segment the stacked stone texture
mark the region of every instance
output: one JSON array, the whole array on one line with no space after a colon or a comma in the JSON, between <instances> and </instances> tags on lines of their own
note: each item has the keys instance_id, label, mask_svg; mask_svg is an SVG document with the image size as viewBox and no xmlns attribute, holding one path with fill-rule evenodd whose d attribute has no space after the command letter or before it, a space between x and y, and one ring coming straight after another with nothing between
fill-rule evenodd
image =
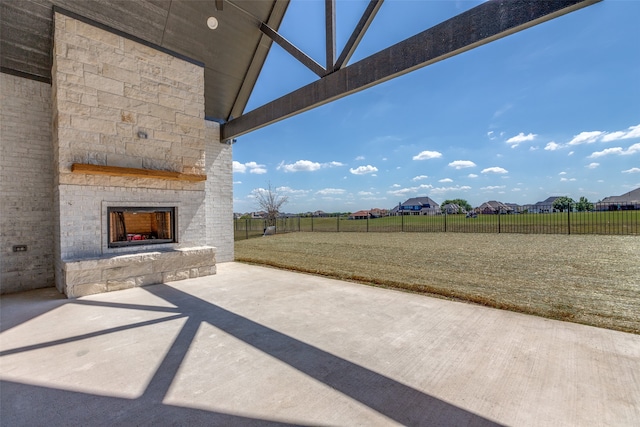
<instances>
[{"instance_id":1,"label":"stacked stone texture","mask_svg":"<svg viewBox=\"0 0 640 427\"><path fill-rule=\"evenodd\" d=\"M53 81L54 126L54 144L57 148L56 169L59 184L56 195L60 226L56 274L57 287L69 297L215 273L215 250L204 252L210 262L202 262L202 252L187 251L177 258L168 254L215 244L207 239L207 206L206 182L192 182L72 173L71 166L75 163L170 171L201 175L207 174L205 157L204 72L202 67L155 49L66 16L55 13ZM164 244L138 248L109 248L106 226L107 208L113 206L177 206L178 245ZM124 252L138 251L137 256L128 260L128 269L142 272L113 276L123 268L104 267L120 264ZM82 271L82 283L66 281L71 271ZM89 260L101 260L97 269L85 268ZM219 144L219 132L208 136ZM164 255L158 259L146 255L159 252Z\"/></svg>"},{"instance_id":2,"label":"stacked stone texture","mask_svg":"<svg viewBox=\"0 0 640 427\"><path fill-rule=\"evenodd\" d=\"M57 124L59 180L61 184L118 186L186 190L204 189L204 183L188 183L145 178L132 180L119 177L93 176L71 173L71 164L78 163L174 171L190 174L205 174L204 69L199 66L56 12L55 22L53 80Z\"/></svg>"},{"instance_id":3,"label":"stacked stone texture","mask_svg":"<svg viewBox=\"0 0 640 427\"><path fill-rule=\"evenodd\" d=\"M3 197L0 206L0 234L2 241L0 259L0 292L4 293L56 285L71 296L215 273L216 250L208 247L216 245L219 261L233 261L232 192L231 146L220 144L218 123L204 121L204 81L201 67L56 12L52 85L0 73L1 102L0 187ZM154 245L131 257L123 253L132 250L125 248L107 248L106 219L109 206L178 206L178 245ZM187 182L71 173L72 163L164 170L209 176L206 182ZM28 252L12 252L13 245L27 245ZM70 271L74 279L67 287L65 277ZM152 258L151 267L143 265Z\"/></svg>"}]
</instances>

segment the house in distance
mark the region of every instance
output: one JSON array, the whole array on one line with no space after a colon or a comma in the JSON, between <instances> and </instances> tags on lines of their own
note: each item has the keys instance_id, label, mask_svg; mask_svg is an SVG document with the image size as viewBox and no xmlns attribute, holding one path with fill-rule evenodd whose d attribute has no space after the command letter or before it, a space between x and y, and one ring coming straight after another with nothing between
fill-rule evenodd
<instances>
[{"instance_id":1,"label":"house in distance","mask_svg":"<svg viewBox=\"0 0 640 427\"><path fill-rule=\"evenodd\" d=\"M441 214L440 205L428 197L417 197L415 198L411 198L400 204L392 210L392 215L437 215Z\"/></svg>"}]
</instances>

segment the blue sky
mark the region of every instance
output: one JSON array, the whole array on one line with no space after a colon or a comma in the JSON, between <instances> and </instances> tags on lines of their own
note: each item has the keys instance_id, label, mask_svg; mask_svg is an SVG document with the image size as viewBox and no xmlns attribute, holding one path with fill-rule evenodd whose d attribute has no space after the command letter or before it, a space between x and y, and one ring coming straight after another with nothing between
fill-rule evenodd
<instances>
[{"instance_id":1,"label":"blue sky","mask_svg":"<svg viewBox=\"0 0 640 427\"><path fill-rule=\"evenodd\" d=\"M234 148L234 212L258 211L253 193L269 184L290 198L283 210L292 213L320 210L330 212L393 207L411 197L428 196L440 204L444 199L463 198L475 207L488 200L526 204L561 195L595 201L640 187L640 24L640 0L607 0L563 16L237 138ZM474 1L386 0L350 62L351 64L481 3ZM246 112L318 79L315 75L274 44L249 102ZM292 0L279 32L320 63L324 63L324 4L322 0ZM366 6L367 0L337 0L337 45L341 49Z\"/></svg>"}]
</instances>

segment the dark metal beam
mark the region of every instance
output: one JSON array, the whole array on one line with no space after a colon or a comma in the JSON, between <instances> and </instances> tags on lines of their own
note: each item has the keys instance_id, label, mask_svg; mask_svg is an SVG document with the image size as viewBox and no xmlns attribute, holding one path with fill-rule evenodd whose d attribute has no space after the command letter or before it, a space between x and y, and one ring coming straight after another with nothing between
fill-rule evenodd
<instances>
[{"instance_id":1,"label":"dark metal beam","mask_svg":"<svg viewBox=\"0 0 640 427\"><path fill-rule=\"evenodd\" d=\"M215 0L215 9L218 11L223 11L223 6L224 0Z\"/></svg>"},{"instance_id":2,"label":"dark metal beam","mask_svg":"<svg viewBox=\"0 0 640 427\"><path fill-rule=\"evenodd\" d=\"M264 23L260 23L260 28L261 31L284 49L295 58L320 77L326 76L326 70L319 64L278 33L270 27Z\"/></svg>"},{"instance_id":3,"label":"dark metal beam","mask_svg":"<svg viewBox=\"0 0 640 427\"><path fill-rule=\"evenodd\" d=\"M336 25L335 4L335 0L325 0L326 42L326 71L334 70L333 69L336 57Z\"/></svg>"},{"instance_id":4,"label":"dark metal beam","mask_svg":"<svg viewBox=\"0 0 640 427\"><path fill-rule=\"evenodd\" d=\"M596 3L602 0L556 0L552 1L530 0L491 0L362 60L328 75L323 78L228 122L221 127L221 140L225 141L337 99L453 56L565 14Z\"/></svg>"},{"instance_id":5,"label":"dark metal beam","mask_svg":"<svg viewBox=\"0 0 640 427\"><path fill-rule=\"evenodd\" d=\"M226 121L241 115L245 108L249 99L272 44L272 40L268 36L263 33L261 36L248 69L242 81L242 85L239 90L229 114L222 118ZM277 30L289 5L289 0L279 0L274 3L268 18L265 23L276 30Z\"/></svg>"},{"instance_id":6,"label":"dark metal beam","mask_svg":"<svg viewBox=\"0 0 640 427\"><path fill-rule=\"evenodd\" d=\"M370 1L361 18L346 44L335 64L332 70L336 71L342 68L347 64L374 18L381 6L382 6L383 0L370 0Z\"/></svg>"}]
</instances>

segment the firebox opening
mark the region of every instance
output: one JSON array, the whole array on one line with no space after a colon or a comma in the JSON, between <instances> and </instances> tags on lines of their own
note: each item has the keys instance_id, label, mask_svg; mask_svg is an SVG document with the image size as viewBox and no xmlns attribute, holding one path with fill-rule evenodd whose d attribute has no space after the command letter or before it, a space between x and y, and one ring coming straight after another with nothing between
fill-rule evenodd
<instances>
[{"instance_id":1,"label":"firebox opening","mask_svg":"<svg viewBox=\"0 0 640 427\"><path fill-rule=\"evenodd\" d=\"M109 238L108 247L120 247L142 245L170 243L176 242L175 233L176 228L175 221L175 208L171 207L108 207L108 234Z\"/></svg>"}]
</instances>

